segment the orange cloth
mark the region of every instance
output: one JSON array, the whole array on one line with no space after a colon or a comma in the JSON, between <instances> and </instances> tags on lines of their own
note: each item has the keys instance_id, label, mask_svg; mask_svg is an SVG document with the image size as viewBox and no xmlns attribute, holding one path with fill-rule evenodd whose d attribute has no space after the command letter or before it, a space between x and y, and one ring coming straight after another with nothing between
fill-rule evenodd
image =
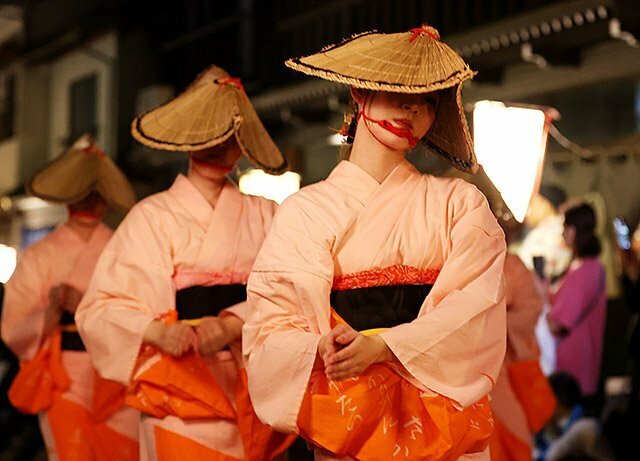
<instances>
[{"instance_id":1,"label":"orange cloth","mask_svg":"<svg viewBox=\"0 0 640 461\"><path fill-rule=\"evenodd\" d=\"M314 371L308 388L305 393L297 423L301 436L323 449L340 456L349 456L359 460L391 459L396 456L406 459L435 460L454 460L466 453L482 452L486 447L493 428L493 420L488 400L485 396L481 401L462 410L450 399L434 393L425 393L401 377L390 366L377 364L367 368L359 377L338 382L328 380L321 370ZM380 279L398 278L396 274L386 274L382 270L378 275L368 272L365 276L341 278L339 283L346 289L381 283ZM332 308L332 326L345 322ZM411 279L421 272L402 267L403 279L408 271ZM399 284L420 283L420 280L398 280ZM402 268L396 267L391 271L397 273Z\"/></svg>"},{"instance_id":2,"label":"orange cloth","mask_svg":"<svg viewBox=\"0 0 640 461\"><path fill-rule=\"evenodd\" d=\"M531 449L530 444L526 443L516 436L497 419L494 422L494 430L489 443L491 461L526 461L532 459Z\"/></svg>"},{"instance_id":3,"label":"orange cloth","mask_svg":"<svg viewBox=\"0 0 640 461\"><path fill-rule=\"evenodd\" d=\"M70 385L70 380L61 362L61 337L60 330L56 329L44 346L40 348L32 360L26 360L21 363L20 368L8 392L8 396L12 405L23 413L36 414L50 408L56 396L68 389Z\"/></svg>"},{"instance_id":4,"label":"orange cloth","mask_svg":"<svg viewBox=\"0 0 640 461\"><path fill-rule=\"evenodd\" d=\"M48 446L49 455L51 459L55 454L60 461L85 461L89 460L102 461L132 461L138 459L138 442L114 430L104 423L95 424L89 411L79 404L63 399L57 399L47 412L45 417L48 429L52 435L54 446Z\"/></svg>"},{"instance_id":5,"label":"orange cloth","mask_svg":"<svg viewBox=\"0 0 640 461\"><path fill-rule=\"evenodd\" d=\"M246 371L242 367L239 372L235 393L235 398L237 417L236 419L242 438L245 456L245 460L258 461L267 461L272 460L282 453L293 443L296 438L296 434L286 435L275 431L268 426L262 423L258 418L253 407L249 394Z\"/></svg>"},{"instance_id":6,"label":"orange cloth","mask_svg":"<svg viewBox=\"0 0 640 461\"><path fill-rule=\"evenodd\" d=\"M161 358L135 377L126 396L126 404L146 414L161 418L171 415L186 419L216 418L231 419L235 418L235 411L216 379L205 362L192 352L179 357L173 357L166 354L161 354Z\"/></svg>"},{"instance_id":7,"label":"orange cloth","mask_svg":"<svg viewBox=\"0 0 640 461\"><path fill-rule=\"evenodd\" d=\"M94 379L93 409L92 414L94 421L100 422L109 418L125 406L125 396L127 388L121 384L114 381L103 379L96 373Z\"/></svg>"},{"instance_id":8,"label":"orange cloth","mask_svg":"<svg viewBox=\"0 0 640 461\"><path fill-rule=\"evenodd\" d=\"M528 425L532 433L540 431L549 420L553 414L557 403L555 395L547 379L544 375L537 360L530 360L512 363L508 367L509 380L514 391L524 411Z\"/></svg>"},{"instance_id":9,"label":"orange cloth","mask_svg":"<svg viewBox=\"0 0 640 461\"><path fill-rule=\"evenodd\" d=\"M240 461L240 459L218 452L189 438L157 426L154 428L155 434L155 440L157 456L157 461L194 460L223 461Z\"/></svg>"},{"instance_id":10,"label":"orange cloth","mask_svg":"<svg viewBox=\"0 0 640 461\"><path fill-rule=\"evenodd\" d=\"M385 365L372 365L357 378L338 382L328 381L321 371L313 373L309 389L303 400L298 419L298 425L301 436L335 455L352 457L359 460L371 460L390 459L398 455L402 459L439 460L454 460L466 453L479 452L486 448L493 426L490 408L486 397L463 410L456 409L453 401L442 396L425 394Z\"/></svg>"}]
</instances>

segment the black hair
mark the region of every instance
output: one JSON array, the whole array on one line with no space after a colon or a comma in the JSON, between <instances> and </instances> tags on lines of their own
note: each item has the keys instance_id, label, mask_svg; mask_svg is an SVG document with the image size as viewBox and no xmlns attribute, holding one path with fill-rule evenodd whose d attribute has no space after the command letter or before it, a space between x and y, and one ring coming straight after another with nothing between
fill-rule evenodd
<instances>
[{"instance_id":1,"label":"black hair","mask_svg":"<svg viewBox=\"0 0 640 461\"><path fill-rule=\"evenodd\" d=\"M571 226L575 228L576 232L574 247L575 254L579 257L594 257L599 255L601 251L601 245L599 239L595 234L596 222L596 217L593 208L587 204L582 204L569 208L564 214L564 222L565 226Z\"/></svg>"}]
</instances>

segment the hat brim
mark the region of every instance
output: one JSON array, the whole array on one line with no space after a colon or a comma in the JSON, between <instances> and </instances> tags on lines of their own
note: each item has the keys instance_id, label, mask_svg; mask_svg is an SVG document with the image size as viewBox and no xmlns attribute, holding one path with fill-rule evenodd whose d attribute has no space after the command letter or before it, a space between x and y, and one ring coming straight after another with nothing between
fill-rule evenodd
<instances>
[{"instance_id":1,"label":"hat brim","mask_svg":"<svg viewBox=\"0 0 640 461\"><path fill-rule=\"evenodd\" d=\"M367 90L414 94L440 91L442 95L436 120L430 131L423 140L429 149L449 161L457 168L466 172L475 172L477 168L473 145L462 106L461 87L463 82L472 78L475 74L458 54L444 43L431 37L420 35L415 36L410 32L391 34L380 34L376 32L368 32L347 39L338 44L326 47L318 53L306 57L290 59L285 63L288 67L309 75Z\"/></svg>"},{"instance_id":2,"label":"hat brim","mask_svg":"<svg viewBox=\"0 0 640 461\"><path fill-rule=\"evenodd\" d=\"M270 173L281 173L287 169L286 160L263 126L245 93L232 85L220 85L213 79L206 79L196 83L175 99L133 120L131 128L132 136L141 143L155 149L190 152L204 149L218 145L234 135L244 155L258 167Z\"/></svg>"},{"instance_id":3,"label":"hat brim","mask_svg":"<svg viewBox=\"0 0 640 461\"><path fill-rule=\"evenodd\" d=\"M131 185L124 175L106 154L102 156L85 153L83 149L71 149L46 165L30 178L25 187L28 193L47 201L66 204L71 204L79 202L95 191L99 193L109 205L123 212L128 211L135 203L135 193Z\"/></svg>"}]
</instances>

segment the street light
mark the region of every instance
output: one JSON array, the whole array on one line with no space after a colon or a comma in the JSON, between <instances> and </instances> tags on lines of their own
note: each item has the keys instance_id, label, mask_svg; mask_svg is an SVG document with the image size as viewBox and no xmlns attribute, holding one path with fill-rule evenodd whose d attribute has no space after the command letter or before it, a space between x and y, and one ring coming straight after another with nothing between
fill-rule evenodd
<instances>
[{"instance_id":1,"label":"street light","mask_svg":"<svg viewBox=\"0 0 640 461\"><path fill-rule=\"evenodd\" d=\"M241 192L246 194L260 196L270 199L278 203L282 203L288 196L298 191L300 187L301 176L297 173L291 171L287 171L280 175L271 175L259 169L250 169L241 175L239 179L239 188Z\"/></svg>"},{"instance_id":2,"label":"street light","mask_svg":"<svg viewBox=\"0 0 640 461\"><path fill-rule=\"evenodd\" d=\"M476 103L473 112L473 129L475 150L478 160L518 222L523 221L532 198L537 193L541 179L549 126L551 121L559 118L558 112L550 107L507 104L501 102L484 100Z\"/></svg>"}]
</instances>

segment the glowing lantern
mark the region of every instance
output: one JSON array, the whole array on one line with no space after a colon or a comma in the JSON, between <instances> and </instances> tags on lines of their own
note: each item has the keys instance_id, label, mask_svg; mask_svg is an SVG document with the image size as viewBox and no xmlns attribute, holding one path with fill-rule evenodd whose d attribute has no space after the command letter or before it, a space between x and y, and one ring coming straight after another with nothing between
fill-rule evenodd
<instances>
[{"instance_id":1,"label":"glowing lantern","mask_svg":"<svg viewBox=\"0 0 640 461\"><path fill-rule=\"evenodd\" d=\"M542 173L549 126L552 120L560 117L556 110L547 107L508 105L495 101L480 101L475 104L473 115L473 126L475 150L479 163L501 194L504 201L511 211L515 219L522 223L532 198L538 190Z\"/></svg>"}]
</instances>

